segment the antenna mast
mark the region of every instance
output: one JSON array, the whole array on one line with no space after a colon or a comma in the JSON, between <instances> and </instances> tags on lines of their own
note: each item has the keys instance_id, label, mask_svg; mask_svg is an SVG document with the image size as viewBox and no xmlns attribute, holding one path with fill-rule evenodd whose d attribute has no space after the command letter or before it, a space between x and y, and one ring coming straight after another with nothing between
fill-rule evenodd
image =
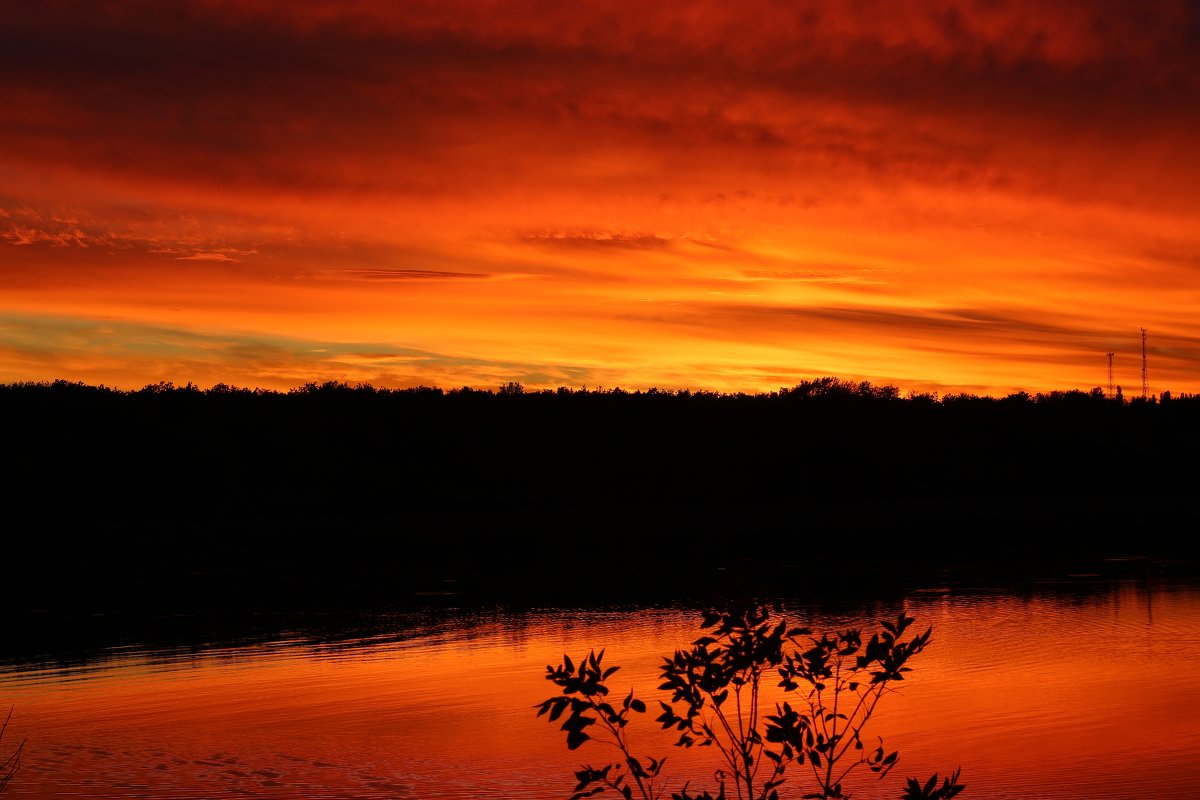
<instances>
[{"instance_id":1,"label":"antenna mast","mask_svg":"<svg viewBox=\"0 0 1200 800\"><path fill-rule=\"evenodd\" d=\"M1107 352L1108 366L1108 398L1112 399L1114 396L1113 361L1114 353L1112 352Z\"/></svg>"},{"instance_id":2,"label":"antenna mast","mask_svg":"<svg viewBox=\"0 0 1200 800\"><path fill-rule=\"evenodd\" d=\"M1142 395L1143 399L1148 399L1148 383L1147 360L1147 328L1140 328L1142 340Z\"/></svg>"}]
</instances>

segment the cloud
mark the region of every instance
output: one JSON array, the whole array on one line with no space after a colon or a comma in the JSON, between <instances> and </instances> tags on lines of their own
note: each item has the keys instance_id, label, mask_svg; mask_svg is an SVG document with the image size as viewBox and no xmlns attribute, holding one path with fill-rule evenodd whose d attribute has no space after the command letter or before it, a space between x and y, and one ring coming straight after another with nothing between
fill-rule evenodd
<instances>
[{"instance_id":1,"label":"cloud","mask_svg":"<svg viewBox=\"0 0 1200 800\"><path fill-rule=\"evenodd\" d=\"M78 228L73 228L54 230L31 227L24 227L15 225L0 233L0 237L6 240L11 244L17 246L25 246L37 244L46 244L56 247L65 248L72 247L87 248L92 241L90 236Z\"/></svg>"},{"instance_id":2,"label":"cloud","mask_svg":"<svg viewBox=\"0 0 1200 800\"><path fill-rule=\"evenodd\" d=\"M119 252L128 259L143 256L170 256L177 260L224 262L237 262L260 251L254 246L231 246L230 238L246 239L259 234L244 225L230 225L229 220L201 222L197 220L180 221L180 213L172 209L159 209L156 213L109 207L83 208L56 203L44 206L24 205L0 219L0 241L15 246L45 245L53 248L88 249L112 253Z\"/></svg>"},{"instance_id":3,"label":"cloud","mask_svg":"<svg viewBox=\"0 0 1200 800\"><path fill-rule=\"evenodd\" d=\"M485 273L455 272L448 271L413 269L354 269L348 268L325 270L321 274L325 276L337 278L373 281L478 280L491 279L493 275Z\"/></svg>"},{"instance_id":4,"label":"cloud","mask_svg":"<svg viewBox=\"0 0 1200 800\"><path fill-rule=\"evenodd\" d=\"M64 376L129 390L162 380L208 386L220 383L287 390L311 381L340 380L386 387L437 385L447 388L466 385L489 388L514 379L528 384L595 385L595 376L589 367L538 361L505 360L451 355L423 349L391 346L376 342L345 342L222 331L205 332L113 319L88 319L43 315L0 313L0 382L55 380Z\"/></svg>"},{"instance_id":5,"label":"cloud","mask_svg":"<svg viewBox=\"0 0 1200 800\"><path fill-rule=\"evenodd\" d=\"M798 269L779 269L775 270L753 269L743 270L743 275L750 280L775 281L792 281L806 283L851 284L861 284L882 285L888 282L879 278L868 277L871 273L878 274L879 270L866 270L837 265L830 265L822 268Z\"/></svg>"},{"instance_id":6,"label":"cloud","mask_svg":"<svg viewBox=\"0 0 1200 800\"><path fill-rule=\"evenodd\" d=\"M617 2L546 8L542 3L359 5L347 9L324 3L182 3L167 14L144 3L58 3L49 12L13 9L0 38L0 76L9 99L0 115L0 144L14 159L160 183L287 193L322 191L433 198L508 194L513 184L544 185L562 193L575 186L720 186L741 172L749 182L857 171L860 175L1045 193L1180 202L1171 174L1174 159L1200 131L1197 13L1184 4L961 2L899 7L887 3L685 4L663 3L632 16ZM1139 169L1121 166L1132 155Z\"/></svg>"},{"instance_id":7,"label":"cloud","mask_svg":"<svg viewBox=\"0 0 1200 800\"><path fill-rule=\"evenodd\" d=\"M551 231L526 233L520 236L520 240L528 244L557 249L575 249L598 250L612 249L623 250L657 250L669 247L673 240L669 237L652 234L592 230L588 231Z\"/></svg>"},{"instance_id":8,"label":"cloud","mask_svg":"<svg viewBox=\"0 0 1200 800\"><path fill-rule=\"evenodd\" d=\"M241 259L234 258L224 253L218 252L199 252L184 256L177 256L174 260L185 261L201 261L224 262L239 262Z\"/></svg>"},{"instance_id":9,"label":"cloud","mask_svg":"<svg viewBox=\"0 0 1200 800\"><path fill-rule=\"evenodd\" d=\"M1088 329L1086 319L1070 313L1039 312L1031 309L945 308L920 307L908 309L862 306L788 306L712 303L708 304L691 304L682 308L683 319L694 324L750 328L759 331L778 329L794 331L842 329L845 338L885 336L896 338L926 337L969 347L974 343L998 339L1027 342L1036 341L1053 341L1058 346L1092 340L1099 332Z\"/></svg>"}]
</instances>

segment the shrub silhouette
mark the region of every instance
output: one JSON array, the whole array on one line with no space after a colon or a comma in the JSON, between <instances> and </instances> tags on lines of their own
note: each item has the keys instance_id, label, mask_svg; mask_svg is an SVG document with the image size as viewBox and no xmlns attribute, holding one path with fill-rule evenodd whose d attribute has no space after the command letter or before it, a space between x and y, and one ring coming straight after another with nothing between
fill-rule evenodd
<instances>
[{"instance_id":1,"label":"shrub silhouette","mask_svg":"<svg viewBox=\"0 0 1200 800\"><path fill-rule=\"evenodd\" d=\"M693 792L687 784L670 795L675 800L780 800L780 789L800 770L813 784L797 796L822 800L844 800L851 796L843 782L862 766L882 779L895 767L899 753L886 751L880 738L872 748L862 736L881 699L911 670L907 663L927 646L932 632L910 633L915 620L902 613L895 621L884 621L866 641L860 628L814 636L809 628L789 628L784 620L772 620L767 609L752 605L704 613L701 628L705 634L661 664L659 689L669 693L669 702L659 701L661 728L679 732L678 747L712 747L716 761L716 791ZM566 746L573 751L595 736L618 749L622 759L597 767L585 765L575 775L578 781L570 800L611 792L632 800L635 793L643 800L660 800L668 790L662 770L665 758L638 757L631 751L626 730L633 714L645 713L647 705L630 691L616 708L609 700L608 680L620 667L603 665L604 652L592 651L577 664L566 654L560 666L547 666L546 678L563 691L534 707L566 732ZM902 800L948 800L963 791L958 769L939 783L937 773L923 782L909 777ZM773 713L762 714L760 690L777 676L779 688L796 699L776 703Z\"/></svg>"},{"instance_id":2,"label":"shrub silhouette","mask_svg":"<svg viewBox=\"0 0 1200 800\"><path fill-rule=\"evenodd\" d=\"M0 794L3 794L20 766L20 758L24 745L23 741L14 752L0 761ZM2 741L12 714L12 707L0 727L0 741Z\"/></svg>"}]
</instances>

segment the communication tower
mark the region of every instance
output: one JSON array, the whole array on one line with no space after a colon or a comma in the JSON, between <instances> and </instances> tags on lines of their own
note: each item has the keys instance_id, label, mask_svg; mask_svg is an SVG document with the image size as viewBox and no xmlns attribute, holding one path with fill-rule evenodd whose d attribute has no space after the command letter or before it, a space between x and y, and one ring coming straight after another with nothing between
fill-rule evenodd
<instances>
[{"instance_id":1,"label":"communication tower","mask_svg":"<svg viewBox=\"0 0 1200 800\"><path fill-rule=\"evenodd\" d=\"M1108 391L1107 395L1111 400L1114 396L1113 360L1114 354L1115 353L1111 352L1107 352L1108 366Z\"/></svg>"},{"instance_id":2,"label":"communication tower","mask_svg":"<svg viewBox=\"0 0 1200 800\"><path fill-rule=\"evenodd\" d=\"M1147 360L1147 328L1140 328L1142 340L1142 395L1143 399L1148 399L1148 383Z\"/></svg>"}]
</instances>

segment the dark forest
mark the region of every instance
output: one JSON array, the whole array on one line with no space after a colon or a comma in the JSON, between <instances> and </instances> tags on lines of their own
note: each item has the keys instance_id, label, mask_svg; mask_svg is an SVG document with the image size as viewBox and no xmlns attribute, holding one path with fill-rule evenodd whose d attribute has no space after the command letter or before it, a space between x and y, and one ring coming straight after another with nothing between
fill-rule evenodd
<instances>
[{"instance_id":1,"label":"dark forest","mask_svg":"<svg viewBox=\"0 0 1200 800\"><path fill-rule=\"evenodd\" d=\"M10 476L5 482L7 604L25 609L226 606L375 602L381 597L588 598L705 593L723 582L746 582L783 592L852 590L860 582L935 580L953 570L1034 574L1068 561L1113 564L1132 557L1172 558L1193 555L1200 397L1109 399L1099 390L1000 397L907 395L892 387L825 378L754 396L692 391L567 390L382 389L326 382L285 392L156 384L132 392L65 382L0 386Z\"/></svg>"}]
</instances>

